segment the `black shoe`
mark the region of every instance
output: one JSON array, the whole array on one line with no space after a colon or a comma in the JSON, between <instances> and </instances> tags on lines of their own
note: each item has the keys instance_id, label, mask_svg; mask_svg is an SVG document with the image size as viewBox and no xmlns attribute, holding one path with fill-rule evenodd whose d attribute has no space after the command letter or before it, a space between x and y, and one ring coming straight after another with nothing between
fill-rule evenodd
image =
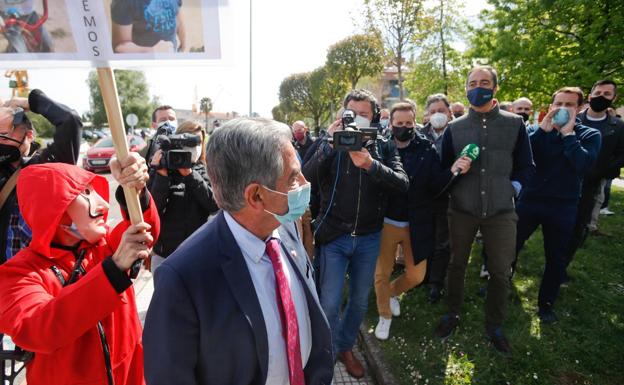
<instances>
[{"instance_id":1,"label":"black shoe","mask_svg":"<svg viewBox=\"0 0 624 385\"><path fill-rule=\"evenodd\" d=\"M512 353L510 344L504 335L501 328L499 327L492 332L488 332L489 337L492 344L496 351L505 356L511 356Z\"/></svg>"},{"instance_id":2,"label":"black shoe","mask_svg":"<svg viewBox=\"0 0 624 385\"><path fill-rule=\"evenodd\" d=\"M437 303L440 299L442 295L441 290L437 285L432 285L430 288L427 300L429 304L433 304Z\"/></svg>"},{"instance_id":3,"label":"black shoe","mask_svg":"<svg viewBox=\"0 0 624 385\"><path fill-rule=\"evenodd\" d=\"M459 316L457 315L448 314L443 316L440 322L436 328L434 332L435 336L444 340L450 336L455 328L459 325Z\"/></svg>"},{"instance_id":4,"label":"black shoe","mask_svg":"<svg viewBox=\"0 0 624 385\"><path fill-rule=\"evenodd\" d=\"M558 319L556 315L552 309L546 309L538 311L538 318L539 316L541 322L545 324L551 324L557 321Z\"/></svg>"}]
</instances>

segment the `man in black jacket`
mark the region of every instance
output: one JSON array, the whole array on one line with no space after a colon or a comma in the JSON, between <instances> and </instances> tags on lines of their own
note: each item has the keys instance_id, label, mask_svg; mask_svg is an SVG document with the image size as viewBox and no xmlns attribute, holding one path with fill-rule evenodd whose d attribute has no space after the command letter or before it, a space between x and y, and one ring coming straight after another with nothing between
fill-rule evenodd
<instances>
[{"instance_id":1,"label":"man in black jacket","mask_svg":"<svg viewBox=\"0 0 624 385\"><path fill-rule=\"evenodd\" d=\"M16 173L22 168L34 164L50 162L60 162L75 164L78 160L82 124L77 113L66 106L56 102L47 97L42 91L36 89L30 92L28 98L19 97L13 98L0 107L0 186L3 192L6 184L9 194L0 211L0 265L29 244L32 236L31 231L25 223L19 211L15 188ZM26 114L27 110L41 115L56 127L53 140L46 148L39 153L34 154L38 147L35 141L35 129ZM15 175L14 181L10 179Z\"/></svg>"},{"instance_id":2,"label":"man in black jacket","mask_svg":"<svg viewBox=\"0 0 624 385\"><path fill-rule=\"evenodd\" d=\"M322 307L328 319L332 333L333 348L352 376L357 378L364 376L364 368L351 351L367 308L369 293L372 286L388 191L406 192L409 185L408 179L402 167L396 146L379 136L376 141L357 151L335 151L327 140L320 144L315 154L304 166L304 174L311 183L318 183L321 205L315 224L315 240L320 252L315 261L318 265L318 287ZM355 111L357 127L369 127L379 121L376 98L367 90L353 90L345 98L343 107ZM343 285L347 272L349 276L349 297L341 322L339 318ZM337 120L329 127L328 136L333 138L333 133L342 129L341 121Z\"/></svg>"},{"instance_id":3,"label":"man in black jacket","mask_svg":"<svg viewBox=\"0 0 624 385\"><path fill-rule=\"evenodd\" d=\"M447 215L448 205L448 192L439 193L432 203L434 216L435 238L435 247L433 255L430 258L427 267L427 280L429 287L429 292L428 299L429 303L434 303L438 302L442 294L448 265L450 258L450 249L448 223ZM450 108L450 104L445 94L433 94L428 97L426 102L425 109L430 113L430 121L421 131L434 145L439 157L442 153L442 142L444 133L453 117Z\"/></svg>"},{"instance_id":4,"label":"man in black jacket","mask_svg":"<svg viewBox=\"0 0 624 385\"><path fill-rule=\"evenodd\" d=\"M299 157L302 162L307 152L314 142L315 138L311 137L309 130L304 121L297 121L292 124L293 141L293 145L298 153Z\"/></svg>"},{"instance_id":5,"label":"man in black jacket","mask_svg":"<svg viewBox=\"0 0 624 385\"><path fill-rule=\"evenodd\" d=\"M576 223L569 249L568 264L570 263L574 255L587 236L589 230L588 225L591 219L592 209L596 206L596 202L607 180L619 177L620 168L624 166L624 122L610 115L606 111L617 97L617 86L612 80L599 80L593 86L589 98L589 108L578 116L583 125L600 130L602 137L602 145L595 164L584 177L578 209Z\"/></svg>"},{"instance_id":6,"label":"man in black jacket","mask_svg":"<svg viewBox=\"0 0 624 385\"><path fill-rule=\"evenodd\" d=\"M375 329L375 336L380 340L388 339L392 316L400 316L400 307L398 296L422 282L427 269L427 259L431 258L434 252L434 220L433 199L450 181L454 172L466 172L470 166L470 159L465 157L458 159L450 169L442 170L439 158L433 143L415 129L415 107L412 103L402 102L393 105L390 114L390 129L404 168L410 182L408 193L390 193L382 231L380 250L375 273L375 289L379 318L379 322ZM402 245L405 257L405 272L390 282L390 278L394 264L398 244Z\"/></svg>"}]
</instances>

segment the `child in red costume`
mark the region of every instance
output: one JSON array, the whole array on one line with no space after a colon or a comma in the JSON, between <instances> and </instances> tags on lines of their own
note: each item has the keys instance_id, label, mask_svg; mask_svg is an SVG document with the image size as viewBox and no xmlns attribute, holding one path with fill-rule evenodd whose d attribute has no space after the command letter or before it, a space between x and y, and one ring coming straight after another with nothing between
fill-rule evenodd
<instances>
[{"instance_id":1,"label":"child in red costume","mask_svg":"<svg viewBox=\"0 0 624 385\"><path fill-rule=\"evenodd\" d=\"M111 231L106 224L108 205L108 184L106 179L71 165L60 163L49 163L31 166L22 170L16 186L19 206L25 220L32 230L32 243L0 268L0 332L11 336L16 345L34 353L34 358L26 365L27 384L90 384L125 385L144 384L141 332L132 285L127 272L135 260L146 257L159 232L159 220L155 205L144 186L147 179L147 170L143 159L132 153L123 163L113 160L111 166L113 175L120 183L141 190L140 198L145 222L132 226L124 213L124 220ZM116 195L122 207L126 205L120 187Z\"/></svg>"}]
</instances>

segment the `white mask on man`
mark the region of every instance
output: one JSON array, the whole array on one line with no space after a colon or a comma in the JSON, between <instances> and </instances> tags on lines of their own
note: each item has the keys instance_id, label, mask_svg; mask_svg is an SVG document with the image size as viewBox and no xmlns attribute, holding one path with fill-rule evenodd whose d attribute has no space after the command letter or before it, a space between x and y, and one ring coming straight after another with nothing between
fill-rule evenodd
<instances>
[{"instance_id":1,"label":"white mask on man","mask_svg":"<svg viewBox=\"0 0 624 385\"><path fill-rule=\"evenodd\" d=\"M445 114L438 112L430 116L429 120L431 125L434 129L439 129L443 128L447 125L448 121L448 116Z\"/></svg>"},{"instance_id":2,"label":"white mask on man","mask_svg":"<svg viewBox=\"0 0 624 385\"><path fill-rule=\"evenodd\" d=\"M197 163L201 154L202 148L201 144L197 146L187 149L191 152L191 161L193 164Z\"/></svg>"},{"instance_id":3,"label":"white mask on man","mask_svg":"<svg viewBox=\"0 0 624 385\"><path fill-rule=\"evenodd\" d=\"M357 115L354 120L355 123L358 128L369 128L371 123L370 120L362 116L358 115Z\"/></svg>"}]
</instances>

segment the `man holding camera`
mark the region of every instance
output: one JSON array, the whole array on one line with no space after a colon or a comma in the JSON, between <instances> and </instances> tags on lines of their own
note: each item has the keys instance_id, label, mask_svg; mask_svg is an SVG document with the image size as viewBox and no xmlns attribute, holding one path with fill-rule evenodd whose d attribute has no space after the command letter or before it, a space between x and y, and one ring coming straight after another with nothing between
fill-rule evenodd
<instances>
[{"instance_id":1,"label":"man holding camera","mask_svg":"<svg viewBox=\"0 0 624 385\"><path fill-rule=\"evenodd\" d=\"M150 179L148 183L148 188L154 199L161 220L163 232L154 247L150 269L153 273L176 248L200 226L205 223L210 215L218 210L213 197L206 170L204 131L201 125L195 122L186 121L177 128L176 134L159 136L156 140L159 148L154 154L151 164Z\"/></svg>"},{"instance_id":2,"label":"man holding camera","mask_svg":"<svg viewBox=\"0 0 624 385\"><path fill-rule=\"evenodd\" d=\"M464 279L469 256L476 233L480 228L489 257L488 264L490 276L487 289L486 310L486 331L496 350L504 354L511 354L511 348L502 331L510 283L511 265L515 258L516 230L517 219L513 200L523 185L527 184L534 170L529 140L522 117L500 110L494 96L497 90L497 75L492 67L475 67L469 72L466 84L466 96L470 103L469 113L452 121L444 135L442 149L442 167L450 167L464 147L478 146L480 150L479 157L474 160L470 169L465 175L459 176L450 191L449 216L449 227L451 250L451 258L448 269L448 299L449 311L442 319L434 334L443 339L448 337L459 324L459 316L464 297Z\"/></svg>"},{"instance_id":3,"label":"man holding camera","mask_svg":"<svg viewBox=\"0 0 624 385\"><path fill-rule=\"evenodd\" d=\"M584 99L582 91L576 87L566 87L555 92L548 112L537 129L530 129L529 135L536 167L536 174L522 191L516 209L518 216L517 251L541 224L544 239L545 265L538 298L538 315L543 323L552 323L557 319L552 309L565 274L567 258L567 247L571 238L576 220L577 210L583 176L592 166L600 152L601 139L599 131L582 125L576 117Z\"/></svg>"},{"instance_id":4,"label":"man holding camera","mask_svg":"<svg viewBox=\"0 0 624 385\"><path fill-rule=\"evenodd\" d=\"M19 211L15 188L19 170L33 164L52 162L61 162L71 164L75 164L78 158L82 123L76 112L68 107L52 100L40 90L36 89L30 92L28 98L16 97L4 103L0 110L0 185L2 189L0 193L1 198L0 211L0 265L6 261L30 243L32 235L30 230ZM53 142L39 154L34 154L39 145L35 142L35 129L26 114L26 110L40 114L55 126Z\"/></svg>"},{"instance_id":5,"label":"man holding camera","mask_svg":"<svg viewBox=\"0 0 624 385\"><path fill-rule=\"evenodd\" d=\"M160 105L152 113L152 117L151 128L157 130L153 137L153 138L148 141L148 145L140 153L146 160L148 164L149 164L152 157L157 149L154 142L159 135L169 135L174 133L178 126L177 116L175 110L169 105Z\"/></svg>"},{"instance_id":6,"label":"man holding camera","mask_svg":"<svg viewBox=\"0 0 624 385\"><path fill-rule=\"evenodd\" d=\"M332 333L333 348L339 360L344 363L349 374L357 378L364 376L364 368L351 351L367 308L369 293L372 287L388 191L406 192L409 184L395 145L379 136L376 140L368 140L359 151L344 151L333 148L329 140L323 140L312 158L304 166L304 176L318 185L321 203L319 213L315 223L315 240L320 252L315 259L318 269L317 276L321 305L328 319ZM344 99L344 108L355 114L354 119L357 130L379 123L379 109L375 97L367 90L353 90ZM340 312L344 282L347 272L349 276L349 298L341 321ZM341 120L337 120L329 127L328 138L336 138L335 133L344 130Z\"/></svg>"}]
</instances>

